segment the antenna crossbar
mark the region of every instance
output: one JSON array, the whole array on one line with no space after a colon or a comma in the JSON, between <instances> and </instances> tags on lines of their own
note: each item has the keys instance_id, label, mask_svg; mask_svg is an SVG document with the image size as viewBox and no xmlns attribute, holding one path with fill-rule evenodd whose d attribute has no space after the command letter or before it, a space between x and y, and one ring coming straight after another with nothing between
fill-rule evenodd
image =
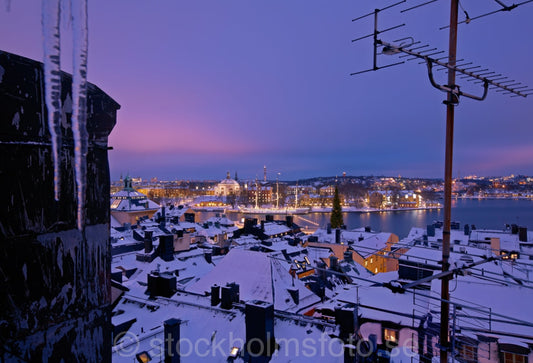
<instances>
[{"instance_id":1,"label":"antenna crossbar","mask_svg":"<svg viewBox=\"0 0 533 363\"><path fill-rule=\"evenodd\" d=\"M527 94L514 88L511 88L513 81L501 82L497 82L494 78L486 77L478 73L486 71L489 69L485 69L474 71L473 70L482 67L480 66L473 66L464 68L465 64L459 67L429 56L420 53L428 50L417 52L407 48L396 46L395 45L378 39L377 44L382 46L389 51L389 54L400 53L405 53L399 57L412 56L420 59L424 59L427 64L432 66L434 64L448 69L453 70L466 76L468 76L463 78L472 78L480 81L488 86L492 86L496 88L500 88L502 91L507 91L518 96L527 97ZM512 83L510 84L504 84L506 83ZM447 92L450 91L448 88Z\"/></svg>"}]
</instances>

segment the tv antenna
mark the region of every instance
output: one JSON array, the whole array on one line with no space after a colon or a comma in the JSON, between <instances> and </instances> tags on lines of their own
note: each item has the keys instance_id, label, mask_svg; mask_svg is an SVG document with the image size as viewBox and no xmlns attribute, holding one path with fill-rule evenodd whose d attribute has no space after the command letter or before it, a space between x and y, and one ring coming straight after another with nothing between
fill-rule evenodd
<instances>
[{"instance_id":1,"label":"tv antenna","mask_svg":"<svg viewBox=\"0 0 533 363\"><path fill-rule=\"evenodd\" d=\"M447 94L446 100L442 102L446 105L446 130L444 184L444 216L442 250L441 306L440 313L440 339L439 343L441 363L447 363L449 351L453 354L453 344L450 345L449 336L450 303L449 284L450 278L449 269L451 218L452 177L454 112L461 96L476 100L481 101L485 99L489 90L496 89L496 91L514 97L526 97L533 93L533 89L507 77L463 59L457 59L457 41L458 17L460 4L458 0L450 0L450 24L440 29L449 28L449 41L447 55L441 56L445 52L432 47L428 44L423 44L412 37L406 37L390 41L382 40L382 34L404 27L405 23L395 25L381 30L378 25L379 14L406 3L408 0L403 0L353 19L352 23L373 15L374 28L372 33L353 39L352 43L368 38L373 37L373 63L371 68L351 73L351 76L395 66L414 60L419 60L421 64L426 64L429 80L432 86ZM504 3L508 0L493 0L500 6L498 10L470 18L468 13L461 6L466 18L462 23L469 23L473 20L503 11L510 11L533 0L529 0L508 6ZM473 94L462 91L460 86L456 82L457 73L459 79L482 85L479 94ZM378 65L378 55L388 55L397 56L401 60L383 65ZM447 84L440 84L435 81L434 72L440 70L447 70L448 75ZM404 13L427 5L437 1L429 0L404 9L399 12Z\"/></svg>"}]
</instances>

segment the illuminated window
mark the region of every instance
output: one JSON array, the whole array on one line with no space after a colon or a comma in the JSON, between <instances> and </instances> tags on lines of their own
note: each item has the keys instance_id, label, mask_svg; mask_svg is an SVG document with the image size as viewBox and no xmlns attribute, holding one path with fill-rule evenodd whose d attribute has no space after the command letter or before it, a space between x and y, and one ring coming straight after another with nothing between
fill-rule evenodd
<instances>
[{"instance_id":1,"label":"illuminated window","mask_svg":"<svg viewBox=\"0 0 533 363\"><path fill-rule=\"evenodd\" d=\"M368 261L365 261L365 268L368 264Z\"/></svg>"},{"instance_id":2,"label":"illuminated window","mask_svg":"<svg viewBox=\"0 0 533 363\"><path fill-rule=\"evenodd\" d=\"M388 341L396 343L398 342L398 337L399 333L397 329L384 328L384 338L387 342Z\"/></svg>"},{"instance_id":3,"label":"illuminated window","mask_svg":"<svg viewBox=\"0 0 533 363\"><path fill-rule=\"evenodd\" d=\"M111 205L111 209L116 209L119 205L121 201L120 199L116 199L116 201L115 199Z\"/></svg>"},{"instance_id":4,"label":"illuminated window","mask_svg":"<svg viewBox=\"0 0 533 363\"><path fill-rule=\"evenodd\" d=\"M527 357L523 355L521 355L514 353L507 352L503 352L503 362L506 363L527 363Z\"/></svg>"},{"instance_id":5,"label":"illuminated window","mask_svg":"<svg viewBox=\"0 0 533 363\"><path fill-rule=\"evenodd\" d=\"M234 358L236 358L237 357L239 352L239 348L237 347L232 347L232 348L230 352L229 357Z\"/></svg>"},{"instance_id":6,"label":"illuminated window","mask_svg":"<svg viewBox=\"0 0 533 363\"><path fill-rule=\"evenodd\" d=\"M378 268L375 268L375 273L378 273Z\"/></svg>"},{"instance_id":7,"label":"illuminated window","mask_svg":"<svg viewBox=\"0 0 533 363\"><path fill-rule=\"evenodd\" d=\"M475 346L469 345L462 345L460 351L460 356L464 361L469 362L477 362L477 349Z\"/></svg>"},{"instance_id":8,"label":"illuminated window","mask_svg":"<svg viewBox=\"0 0 533 363\"><path fill-rule=\"evenodd\" d=\"M145 351L136 355L137 361L140 363L146 363L151 361L151 358L149 354Z\"/></svg>"}]
</instances>

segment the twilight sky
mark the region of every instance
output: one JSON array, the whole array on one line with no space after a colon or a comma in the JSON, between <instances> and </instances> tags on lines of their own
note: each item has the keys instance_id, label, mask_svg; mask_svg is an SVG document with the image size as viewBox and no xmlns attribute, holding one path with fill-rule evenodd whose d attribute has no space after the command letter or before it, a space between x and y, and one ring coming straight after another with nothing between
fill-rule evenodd
<instances>
[{"instance_id":1,"label":"twilight sky","mask_svg":"<svg viewBox=\"0 0 533 363\"><path fill-rule=\"evenodd\" d=\"M354 23L351 19L395 1L345 0L128 0L89 0L89 50L88 79L121 104L117 124L108 141L115 149L109 152L112 179L118 179L120 174L165 179L222 179L227 171L238 172L240 178L262 177L263 165L267 165L270 178L293 179L323 175L389 175L442 177L444 160L445 94L433 88L428 81L426 67L417 61L356 76L349 74L371 67L372 44L370 39L352 44L350 40L370 33L373 29L372 18ZM454 174L469 175L533 174L533 95L527 98L505 96L490 90L487 99L481 102L463 98L456 110ZM533 87L533 43L533 2L509 12L502 12L459 26L458 56ZM0 49L42 61L41 9L39 0L4 0L0 9ZM406 4L380 14L380 29L406 22L406 27L380 35L387 41L412 36L441 50L447 50L448 31L438 29L449 21L449 0L443 0L403 14L398 11L425 1L408 0ZM68 17L64 15L62 30L62 69L71 72L71 40ZM461 4L471 17L499 8L496 1L462 0ZM459 78L458 82L466 92L480 94L482 88ZM382 56L377 60L380 65L398 61L397 57ZM436 71L437 82L446 83L446 74Z\"/></svg>"}]
</instances>

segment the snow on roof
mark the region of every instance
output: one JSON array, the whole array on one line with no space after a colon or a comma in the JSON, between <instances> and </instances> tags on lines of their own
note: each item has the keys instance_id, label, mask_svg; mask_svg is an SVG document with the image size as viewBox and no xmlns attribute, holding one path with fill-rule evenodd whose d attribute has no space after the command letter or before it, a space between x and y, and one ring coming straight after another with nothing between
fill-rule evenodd
<instances>
[{"instance_id":1,"label":"snow on roof","mask_svg":"<svg viewBox=\"0 0 533 363\"><path fill-rule=\"evenodd\" d=\"M112 214L110 217L110 227L114 228L117 227L122 227L122 224L119 222L118 221Z\"/></svg>"},{"instance_id":2,"label":"snow on roof","mask_svg":"<svg viewBox=\"0 0 533 363\"><path fill-rule=\"evenodd\" d=\"M531 337L533 329L533 320L531 312L531 301L533 301L533 288L529 287L503 283L470 276L459 276L449 285L454 287L451 296L451 300L476 309L463 308L461 315L466 315L459 322L459 326L475 326L485 329L490 329L496 332L511 332L515 334L522 334ZM524 345L524 339L513 338L504 336L500 338L500 342ZM431 287L433 291L440 291L440 280L434 279ZM515 323L510 323L513 318L528 322L530 327ZM494 313L504 315L510 318L495 316ZM464 334L468 330L463 330ZM474 319L470 317L479 317Z\"/></svg>"},{"instance_id":3,"label":"snow on roof","mask_svg":"<svg viewBox=\"0 0 533 363\"><path fill-rule=\"evenodd\" d=\"M210 299L198 297L197 303L188 302L183 295L177 300L160 298L155 301L130 297L127 293L114 310L113 322L115 326L123 322L133 321L126 334L120 337L119 344L113 346L112 362L131 362L136 353L146 351L154 362L163 359L165 341L163 323L170 318L180 319L180 349L182 362L201 362L226 363L233 347L243 350L246 337L245 313L240 309L225 310L208 306ZM336 329L328 324L314 319L288 314L274 318L274 335L279 348L269 361L273 363L287 362L300 363L319 360L323 363L341 362L343 349L341 341L332 337L336 335ZM306 346L304 340L317 347L305 350ZM237 357L234 362L242 362L242 357Z\"/></svg>"},{"instance_id":4,"label":"snow on roof","mask_svg":"<svg viewBox=\"0 0 533 363\"><path fill-rule=\"evenodd\" d=\"M359 228L348 231L346 230L341 230L341 242L348 244L352 243L357 242L361 239L366 239L381 233L371 232L365 231L365 228ZM319 242L335 243L336 233L334 229L328 235L327 230L323 229L317 229L312 235L318 237ZM390 236L392 233L384 233Z\"/></svg>"},{"instance_id":5,"label":"snow on roof","mask_svg":"<svg viewBox=\"0 0 533 363\"><path fill-rule=\"evenodd\" d=\"M142 193L132 189L123 189L112 194L111 197L114 198L137 198L146 199L147 197L146 195Z\"/></svg>"},{"instance_id":6,"label":"snow on roof","mask_svg":"<svg viewBox=\"0 0 533 363\"><path fill-rule=\"evenodd\" d=\"M392 233L379 233L371 236L360 241L354 242L351 246L361 257L365 258L375 254L380 250L386 249L387 244L391 237Z\"/></svg>"},{"instance_id":7,"label":"snow on roof","mask_svg":"<svg viewBox=\"0 0 533 363\"><path fill-rule=\"evenodd\" d=\"M177 207L172 205L170 206L165 206L165 216L166 218L179 217L183 216L186 213L192 213L193 211L191 208L182 206ZM162 211L163 207L160 207L156 213L154 214L158 216L162 216Z\"/></svg>"},{"instance_id":8,"label":"snow on roof","mask_svg":"<svg viewBox=\"0 0 533 363\"><path fill-rule=\"evenodd\" d=\"M272 223L264 223L264 234L268 236L274 236L282 234L287 233L292 230L290 228L283 224L274 223L270 222Z\"/></svg>"},{"instance_id":9,"label":"snow on roof","mask_svg":"<svg viewBox=\"0 0 533 363\"><path fill-rule=\"evenodd\" d=\"M210 238L212 238L215 236L226 233L231 234L235 231L239 229L239 228L235 226L231 227L227 227L221 226L217 227L213 225L208 225L206 229L205 226L202 230L202 234Z\"/></svg>"},{"instance_id":10,"label":"snow on roof","mask_svg":"<svg viewBox=\"0 0 533 363\"><path fill-rule=\"evenodd\" d=\"M333 311L336 307L340 307L347 303L359 303L358 314L364 319L380 321L389 321L406 326L410 326L413 322L413 295L409 293L394 293L389 289L379 286L372 286L340 285L334 290L330 301L316 306L316 309L328 309ZM420 310L423 308L417 306Z\"/></svg>"},{"instance_id":11,"label":"snow on roof","mask_svg":"<svg viewBox=\"0 0 533 363\"><path fill-rule=\"evenodd\" d=\"M204 256L204 252L201 248L176 254L174 260L168 262L156 257L151 263L136 261L136 253L130 253L113 257L112 264L113 269L119 266L131 268L137 268L136 273L131 276L127 281L123 282L124 286L130 289L130 294L139 297L145 297L147 279L147 275L153 271L159 270L161 272L169 272L173 273L177 271L176 279L179 286L183 287L195 282L213 269L220 259L214 256L211 264L207 262Z\"/></svg>"},{"instance_id":12,"label":"snow on roof","mask_svg":"<svg viewBox=\"0 0 533 363\"><path fill-rule=\"evenodd\" d=\"M268 246L269 245L263 245L262 247L267 250L273 251L277 251L281 252L281 251L285 250L286 253L291 254L298 253L303 251L306 249L299 246L292 246L285 240L271 239L267 240L272 242L272 245Z\"/></svg>"},{"instance_id":13,"label":"snow on roof","mask_svg":"<svg viewBox=\"0 0 533 363\"><path fill-rule=\"evenodd\" d=\"M473 242L479 241L481 242L490 243L490 238L500 238L500 249L511 251L520 251L520 244L525 242L519 242L519 234L512 234L506 231L488 230L476 230L472 231L471 230L470 239ZM530 240L529 235L527 240Z\"/></svg>"},{"instance_id":14,"label":"snow on roof","mask_svg":"<svg viewBox=\"0 0 533 363\"><path fill-rule=\"evenodd\" d=\"M228 283L235 282L241 286L239 292L241 300L258 300L272 302L273 300L271 273L271 266L268 257L265 253L236 249L232 249L214 269L193 285L189 286L187 290L193 292L201 294L210 291L211 287L216 284L220 286L224 286Z\"/></svg>"},{"instance_id":15,"label":"snow on roof","mask_svg":"<svg viewBox=\"0 0 533 363\"><path fill-rule=\"evenodd\" d=\"M261 240L252 235L242 235L241 237L237 238L233 238L232 241L235 244L239 246L253 245L261 243Z\"/></svg>"},{"instance_id":16,"label":"snow on roof","mask_svg":"<svg viewBox=\"0 0 533 363\"><path fill-rule=\"evenodd\" d=\"M156 210L160 207L158 204L148 199L144 198L145 199L112 199L111 204L111 211L133 211L152 210Z\"/></svg>"},{"instance_id":17,"label":"snow on roof","mask_svg":"<svg viewBox=\"0 0 533 363\"><path fill-rule=\"evenodd\" d=\"M229 227L235 226L234 221L233 221L229 219L224 215L220 216L215 216L210 218L205 221L205 223L210 224L210 223L213 224L218 223L222 226Z\"/></svg>"},{"instance_id":18,"label":"snow on roof","mask_svg":"<svg viewBox=\"0 0 533 363\"><path fill-rule=\"evenodd\" d=\"M274 297L275 298L274 305L276 310L295 312L304 308L320 302L320 298L310 290L306 288L304 284L297 278L293 278L288 271L289 264L285 262L285 263L276 258L271 259L272 267L272 284L275 290ZM294 300L289 290L294 290L298 290L299 298L298 305Z\"/></svg>"},{"instance_id":19,"label":"snow on roof","mask_svg":"<svg viewBox=\"0 0 533 363\"><path fill-rule=\"evenodd\" d=\"M307 254L310 261L319 261L323 258L327 258L332 254L330 249L322 248L318 247L314 247L309 244L306 248L307 250Z\"/></svg>"},{"instance_id":20,"label":"snow on roof","mask_svg":"<svg viewBox=\"0 0 533 363\"><path fill-rule=\"evenodd\" d=\"M320 301L319 297L306 288L304 284L297 279L293 279L289 272L289 264L276 258L270 258L268 254L259 252L236 249L232 249L220 262L216 267L197 282L188 287L186 291L202 294L210 290L212 285L224 286L228 283L234 282L239 284L240 299L245 301L254 300L273 302L276 310L289 311L295 311ZM289 290L297 288L300 301L297 305Z\"/></svg>"}]
</instances>

